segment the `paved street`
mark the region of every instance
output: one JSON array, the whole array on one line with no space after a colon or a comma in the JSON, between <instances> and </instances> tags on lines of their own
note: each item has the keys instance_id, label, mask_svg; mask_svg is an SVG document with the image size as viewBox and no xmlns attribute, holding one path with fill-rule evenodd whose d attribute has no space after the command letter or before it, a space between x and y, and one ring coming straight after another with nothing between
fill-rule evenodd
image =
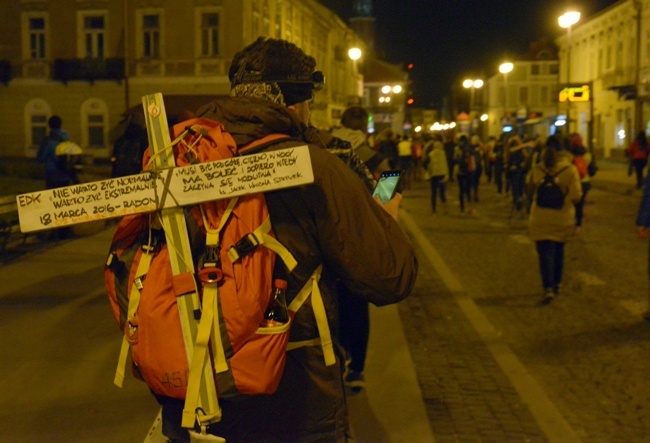
<instances>
[{"instance_id":1,"label":"paved street","mask_svg":"<svg viewBox=\"0 0 650 443\"><path fill-rule=\"evenodd\" d=\"M603 164L590 194L584 230L567 246L563 294L549 306L540 306L540 283L534 246L527 238L525 215L510 215L510 202L484 183L473 216L461 215L457 205L457 188L451 184L447 213L431 214L426 183L420 183L405 193L401 222L418 249L421 269L413 296L395 307L373 308L366 391L350 398L351 417L357 443L374 442L647 442L650 435L650 358L650 325L641 319L648 302L647 244L635 238L634 221L640 195L619 164ZM111 233L109 229L30 253L0 267L0 369L6 392L0 398L0 442L142 442L159 410L144 385L127 376L123 391L111 386L120 340L103 289L102 269Z\"/></svg>"}]
</instances>

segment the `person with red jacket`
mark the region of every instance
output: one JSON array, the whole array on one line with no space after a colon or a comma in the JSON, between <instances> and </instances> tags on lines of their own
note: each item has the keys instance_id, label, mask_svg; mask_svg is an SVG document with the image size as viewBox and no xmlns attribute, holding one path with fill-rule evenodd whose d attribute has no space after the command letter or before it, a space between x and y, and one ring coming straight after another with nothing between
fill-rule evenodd
<instances>
[{"instance_id":1,"label":"person with red jacket","mask_svg":"<svg viewBox=\"0 0 650 443\"><path fill-rule=\"evenodd\" d=\"M630 145L626 151L626 155L629 159L633 168L636 173L637 182L636 189L641 189L643 185L643 171L648 162L648 158L649 148L646 136L645 131L640 131L634 141Z\"/></svg>"}]
</instances>

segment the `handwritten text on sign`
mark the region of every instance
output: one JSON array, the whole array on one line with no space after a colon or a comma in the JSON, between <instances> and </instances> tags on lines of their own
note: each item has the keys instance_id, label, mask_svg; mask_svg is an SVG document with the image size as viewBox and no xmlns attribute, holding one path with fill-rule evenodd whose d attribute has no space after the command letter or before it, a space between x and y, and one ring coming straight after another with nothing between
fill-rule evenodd
<instances>
[{"instance_id":1,"label":"handwritten text on sign","mask_svg":"<svg viewBox=\"0 0 650 443\"><path fill-rule=\"evenodd\" d=\"M292 148L265 152L223 160L186 166L59 188L17 196L21 232L29 232L145 212L177 206L185 206L220 199L308 184L314 182L308 146L299 146Z\"/></svg>"}]
</instances>

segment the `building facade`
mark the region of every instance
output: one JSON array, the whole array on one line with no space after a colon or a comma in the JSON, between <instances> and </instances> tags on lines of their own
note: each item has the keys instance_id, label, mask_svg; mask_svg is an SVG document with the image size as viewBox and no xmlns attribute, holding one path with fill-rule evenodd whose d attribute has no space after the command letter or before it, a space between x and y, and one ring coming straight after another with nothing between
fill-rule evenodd
<instances>
[{"instance_id":1,"label":"building facade","mask_svg":"<svg viewBox=\"0 0 650 443\"><path fill-rule=\"evenodd\" d=\"M488 105L487 135L497 137L503 132L511 132L523 135L546 137L550 132L550 126L555 123L558 112L557 92L558 88L558 60L539 60L510 61L513 65L511 72L495 74L486 81L487 86L483 91L485 101Z\"/></svg>"},{"instance_id":2,"label":"building facade","mask_svg":"<svg viewBox=\"0 0 650 443\"><path fill-rule=\"evenodd\" d=\"M165 97L168 113L195 109L212 98L229 93L228 69L235 53L261 35L289 40L317 59L317 68L325 73L326 87L316 95L312 111L313 124L319 127L331 127L335 116L350 103L358 101L357 66L347 56L348 47L360 45L358 37L338 16L314 0L0 0L0 30L0 149L0 156L34 157L41 139L47 133L47 118L59 114L70 137L95 158L109 158L114 138L119 134L125 113L136 112L144 95L161 91Z\"/></svg>"},{"instance_id":3,"label":"building facade","mask_svg":"<svg viewBox=\"0 0 650 443\"><path fill-rule=\"evenodd\" d=\"M567 106L569 117L569 131L581 133L584 140L591 140L591 145L606 157L619 157L640 130L650 134L649 118L650 78L650 0L623 0L593 16L580 21L557 40L560 51L560 86L588 87L591 96L589 101L570 102Z\"/></svg>"}]
</instances>

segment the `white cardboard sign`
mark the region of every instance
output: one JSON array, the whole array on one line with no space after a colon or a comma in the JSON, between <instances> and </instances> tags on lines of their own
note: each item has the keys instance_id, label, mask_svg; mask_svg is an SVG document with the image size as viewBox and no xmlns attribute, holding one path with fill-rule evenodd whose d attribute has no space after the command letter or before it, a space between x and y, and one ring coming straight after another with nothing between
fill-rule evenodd
<instances>
[{"instance_id":1,"label":"white cardboard sign","mask_svg":"<svg viewBox=\"0 0 650 443\"><path fill-rule=\"evenodd\" d=\"M137 213L150 212L166 208L191 205L209 201L309 184L313 182L313 174L308 147L304 145L286 149L270 151L223 160L168 169L47 190L16 196L21 231L25 233L92 221L118 217Z\"/></svg>"}]
</instances>

